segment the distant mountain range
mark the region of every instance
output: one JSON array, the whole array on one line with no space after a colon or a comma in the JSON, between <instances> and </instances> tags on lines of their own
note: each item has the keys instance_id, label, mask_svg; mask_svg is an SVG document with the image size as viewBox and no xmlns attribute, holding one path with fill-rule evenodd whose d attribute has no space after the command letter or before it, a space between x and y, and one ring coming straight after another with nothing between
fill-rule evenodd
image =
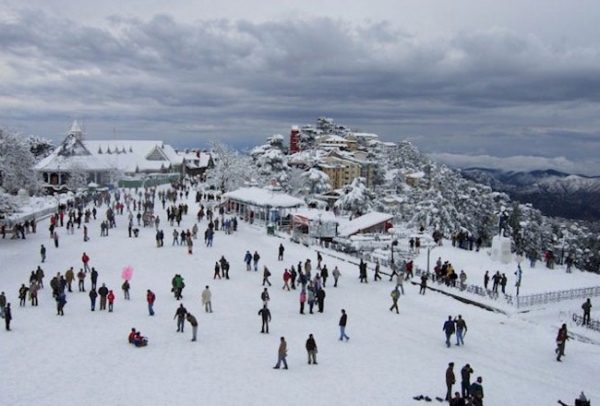
<instances>
[{"instance_id":1,"label":"distant mountain range","mask_svg":"<svg viewBox=\"0 0 600 406\"><path fill-rule=\"evenodd\" d=\"M600 221L600 176L595 177L580 175L574 175L554 170L537 170L529 172L520 172L483 168L467 168L461 170L462 175L468 179L487 185L498 191L506 192L512 198L522 203L530 203L544 214L549 216L592 221Z\"/></svg>"}]
</instances>

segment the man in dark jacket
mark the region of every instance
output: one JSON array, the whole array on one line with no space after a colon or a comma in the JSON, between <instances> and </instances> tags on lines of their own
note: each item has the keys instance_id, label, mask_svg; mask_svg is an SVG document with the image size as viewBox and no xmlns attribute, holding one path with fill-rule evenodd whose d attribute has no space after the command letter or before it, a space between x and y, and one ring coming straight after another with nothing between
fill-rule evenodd
<instances>
[{"instance_id":1,"label":"man in dark jacket","mask_svg":"<svg viewBox=\"0 0 600 406\"><path fill-rule=\"evenodd\" d=\"M446 344L448 348L451 346L450 339L452 335L455 331L455 324L453 320L452 321L452 316L448 316L448 320L444 323L443 328L444 333L445 331L446 340ZM449 400L449 396L448 399L446 400Z\"/></svg>"},{"instance_id":2,"label":"man in dark jacket","mask_svg":"<svg viewBox=\"0 0 600 406\"><path fill-rule=\"evenodd\" d=\"M317 351L317 346L312 334L309 334L309 337L306 342L306 348L308 355L308 364L312 364L317 365L317 361L316 357Z\"/></svg>"},{"instance_id":3,"label":"man in dark jacket","mask_svg":"<svg viewBox=\"0 0 600 406\"><path fill-rule=\"evenodd\" d=\"M7 303L4 309L4 313L5 325L7 331L10 331L10 323L12 319L11 303Z\"/></svg>"},{"instance_id":4,"label":"man in dark jacket","mask_svg":"<svg viewBox=\"0 0 600 406\"><path fill-rule=\"evenodd\" d=\"M474 406L483 406L483 402L484 394L482 384L482 377L478 377L476 381L471 385L470 390L470 394L472 398L472 402Z\"/></svg>"},{"instance_id":5,"label":"man in dark jacket","mask_svg":"<svg viewBox=\"0 0 600 406\"><path fill-rule=\"evenodd\" d=\"M265 329L267 334L269 333L269 323L271 320L271 314L269 309L268 309L266 303L261 310L260 308L259 313L257 314L261 316L262 322L261 333L265 333Z\"/></svg>"},{"instance_id":6,"label":"man in dark jacket","mask_svg":"<svg viewBox=\"0 0 600 406\"><path fill-rule=\"evenodd\" d=\"M469 392L471 384L470 381L470 377L473 372L473 370L468 363L461 369L461 385L462 397L468 397L470 392Z\"/></svg>"},{"instance_id":7,"label":"man in dark jacket","mask_svg":"<svg viewBox=\"0 0 600 406\"><path fill-rule=\"evenodd\" d=\"M97 285L98 272L94 269L96 268L92 267L91 276L91 280L92 288L95 289L97 288L96 283Z\"/></svg>"},{"instance_id":8,"label":"man in dark jacket","mask_svg":"<svg viewBox=\"0 0 600 406\"><path fill-rule=\"evenodd\" d=\"M174 320L176 317L177 321L177 332L179 332L183 333L184 331L184 324L186 317L187 313L187 309L182 305L184 304L180 304L180 306L178 307L174 316Z\"/></svg>"},{"instance_id":9,"label":"man in dark jacket","mask_svg":"<svg viewBox=\"0 0 600 406\"><path fill-rule=\"evenodd\" d=\"M100 310L106 310L107 296L109 292L108 288L103 283L101 287L101 288L98 289L98 293L100 296Z\"/></svg>"},{"instance_id":10,"label":"man in dark jacket","mask_svg":"<svg viewBox=\"0 0 600 406\"><path fill-rule=\"evenodd\" d=\"M344 337L347 341L349 340L349 336L347 336L345 332L345 328L347 324L347 315L344 308L341 310L342 316L340 317L339 324L338 322L340 329L340 336L339 340L342 341Z\"/></svg>"},{"instance_id":11,"label":"man in dark jacket","mask_svg":"<svg viewBox=\"0 0 600 406\"><path fill-rule=\"evenodd\" d=\"M316 293L317 300L318 306L318 312L323 313L324 309L324 301L326 294L324 289L319 289Z\"/></svg>"},{"instance_id":12,"label":"man in dark jacket","mask_svg":"<svg viewBox=\"0 0 600 406\"><path fill-rule=\"evenodd\" d=\"M93 288L92 288L89 293L89 295L91 303L91 311L95 311L95 307L96 299L98 295L95 289Z\"/></svg>"},{"instance_id":13,"label":"man in dark jacket","mask_svg":"<svg viewBox=\"0 0 600 406\"><path fill-rule=\"evenodd\" d=\"M589 297L586 302L582 305L583 313L583 324L586 325L590 323L590 317L592 305Z\"/></svg>"},{"instance_id":14,"label":"man in dark jacket","mask_svg":"<svg viewBox=\"0 0 600 406\"><path fill-rule=\"evenodd\" d=\"M456 380L455 381L455 376L453 371L454 363L450 362L445 375L445 380L447 388L447 392L445 400L450 402L452 395L452 387L454 384Z\"/></svg>"}]
</instances>

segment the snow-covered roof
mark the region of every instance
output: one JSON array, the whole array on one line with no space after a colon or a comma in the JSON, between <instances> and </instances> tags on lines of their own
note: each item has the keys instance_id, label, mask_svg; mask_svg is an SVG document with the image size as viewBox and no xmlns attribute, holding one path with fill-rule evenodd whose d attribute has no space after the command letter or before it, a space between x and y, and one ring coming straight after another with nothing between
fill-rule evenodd
<instances>
[{"instance_id":1,"label":"snow-covered roof","mask_svg":"<svg viewBox=\"0 0 600 406\"><path fill-rule=\"evenodd\" d=\"M405 174L406 177L417 178L422 178L426 175L425 174L423 171L419 171L417 172L409 173Z\"/></svg>"},{"instance_id":2,"label":"snow-covered roof","mask_svg":"<svg viewBox=\"0 0 600 406\"><path fill-rule=\"evenodd\" d=\"M333 222L338 223L336 216L330 211L313 209L303 208L297 210L292 213L293 216L297 216L302 217L309 220L320 220L324 222Z\"/></svg>"},{"instance_id":3,"label":"snow-covered roof","mask_svg":"<svg viewBox=\"0 0 600 406\"><path fill-rule=\"evenodd\" d=\"M376 134L372 133L356 132L354 132L350 133L354 136L358 138L371 139L375 138L379 138L380 137Z\"/></svg>"},{"instance_id":4,"label":"snow-covered roof","mask_svg":"<svg viewBox=\"0 0 600 406\"><path fill-rule=\"evenodd\" d=\"M189 168L208 168L211 157L209 153L205 152L188 152L186 153L178 153L178 155L182 157L186 166Z\"/></svg>"},{"instance_id":5,"label":"snow-covered roof","mask_svg":"<svg viewBox=\"0 0 600 406\"><path fill-rule=\"evenodd\" d=\"M246 188L241 188L234 191L223 194L224 198L238 201L263 207L291 208L304 206L304 201L290 195L256 187L250 187Z\"/></svg>"},{"instance_id":6,"label":"snow-covered roof","mask_svg":"<svg viewBox=\"0 0 600 406\"><path fill-rule=\"evenodd\" d=\"M346 237L357 233L362 230L370 228L383 222L391 220L394 217L391 215L386 213L374 212L370 212L351 221L342 227L341 227L339 231L339 235Z\"/></svg>"},{"instance_id":7,"label":"snow-covered roof","mask_svg":"<svg viewBox=\"0 0 600 406\"><path fill-rule=\"evenodd\" d=\"M47 157L36 164L35 169L39 171L68 171L72 168L91 171L104 171L115 169L128 173L133 173L137 170L142 171L158 171L173 165L180 165L183 161L183 157L178 155L172 147L156 140L80 140L81 145L86 149L89 155L63 155L60 147Z\"/></svg>"}]
</instances>

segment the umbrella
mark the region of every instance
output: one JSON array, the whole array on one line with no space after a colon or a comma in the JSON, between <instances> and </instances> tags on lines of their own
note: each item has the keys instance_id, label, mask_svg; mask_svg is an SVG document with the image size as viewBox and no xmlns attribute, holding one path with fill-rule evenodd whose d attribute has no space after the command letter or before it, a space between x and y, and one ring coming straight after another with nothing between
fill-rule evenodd
<instances>
[{"instance_id":1,"label":"umbrella","mask_svg":"<svg viewBox=\"0 0 600 406\"><path fill-rule=\"evenodd\" d=\"M133 275L134 270L132 266L128 265L123 268L121 274L122 278L128 281L130 281Z\"/></svg>"}]
</instances>

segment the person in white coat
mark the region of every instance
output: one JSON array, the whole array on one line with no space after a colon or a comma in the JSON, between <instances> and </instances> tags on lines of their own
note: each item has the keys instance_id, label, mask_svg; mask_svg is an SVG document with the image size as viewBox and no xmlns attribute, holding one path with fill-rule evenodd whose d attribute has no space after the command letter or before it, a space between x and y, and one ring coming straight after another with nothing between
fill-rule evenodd
<instances>
[{"instance_id":1,"label":"person in white coat","mask_svg":"<svg viewBox=\"0 0 600 406\"><path fill-rule=\"evenodd\" d=\"M204 305L205 309L206 312L211 313L212 313L212 301L211 303L212 298L212 294L210 290L208 284L203 291L201 296L203 305Z\"/></svg>"}]
</instances>

